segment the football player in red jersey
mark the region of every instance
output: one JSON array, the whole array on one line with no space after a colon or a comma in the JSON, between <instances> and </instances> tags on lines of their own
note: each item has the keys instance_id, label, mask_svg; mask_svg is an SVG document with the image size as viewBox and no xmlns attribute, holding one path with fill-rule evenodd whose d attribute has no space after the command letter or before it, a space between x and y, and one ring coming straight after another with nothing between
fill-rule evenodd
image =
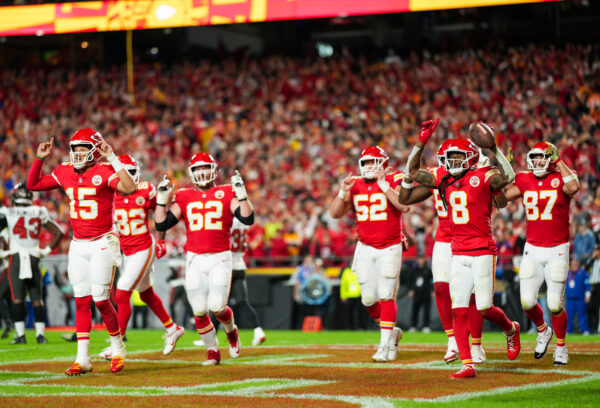
<instances>
[{"instance_id":1,"label":"football player in red jersey","mask_svg":"<svg viewBox=\"0 0 600 408\"><path fill-rule=\"evenodd\" d=\"M76 304L76 325L78 344L77 358L72 366L64 372L67 376L78 375L91 371L92 367L89 354L89 333L92 325L91 308L92 299L100 312L107 328L113 349L110 371L115 373L122 370L125 348L121 338L116 311L109 299L109 292L115 266L120 262L120 252L118 240L113 227L114 192L130 194L136 191L135 183L113 151L97 130L86 128L76 131L70 142L70 154L71 162L63 162L49 175L42 176L43 160L49 156L53 149L53 138L48 142L40 143L37 152L37 157L28 174L27 187L31 191L49 190L61 187L70 199L70 221L73 235L68 254L68 276L73 288ZM98 161L102 157L107 159L108 163Z\"/></svg>"},{"instance_id":2,"label":"football player in red jersey","mask_svg":"<svg viewBox=\"0 0 600 408\"><path fill-rule=\"evenodd\" d=\"M361 291L361 300L374 320L379 324L381 329L380 344L372 359L377 362L394 361L397 357L397 344L403 333L396 325L397 317L396 292L399 281L402 253L402 211L408 211L409 207L400 204L398 200L399 185L404 176L403 172L385 174L389 158L383 149L377 146L371 146L364 149L359 160L360 177L352 177L351 174L342 181L340 191L329 207L332 218L340 218L351 210L355 213L357 222L358 241L354 255L352 270L356 272Z\"/></svg>"},{"instance_id":3,"label":"football player in red jersey","mask_svg":"<svg viewBox=\"0 0 600 408\"><path fill-rule=\"evenodd\" d=\"M155 224L158 231L165 231L175 225L180 219L184 220L187 232L185 248L187 252L186 262L185 289L194 313L197 330L208 350L208 357L203 365L218 365L220 361L216 333L207 311L211 311L224 326L230 346L229 353L232 358L237 358L241 350L241 344L231 308L227 305L232 275L232 258L230 233L234 217L249 226L254 223L254 212L246 192L242 178L237 171L231 178L231 185L216 185L217 163L209 153L198 153L192 157L188 170L191 178L196 187L177 190L168 209L166 205L173 186L166 177L158 186L155 216Z\"/></svg>"},{"instance_id":4,"label":"football player in red jersey","mask_svg":"<svg viewBox=\"0 0 600 408\"><path fill-rule=\"evenodd\" d=\"M517 174L514 184L506 189L507 199L511 201L521 197L526 214L527 225L526 234L526 242L519 272L521 302L527 315L537 327L538 332L537 343L534 353L534 359L541 359L546 353L549 344L553 336L553 329L547 326L543 316L543 312L537 301L538 291L545 280L547 287L547 302L552 315L552 325L557 338L557 345L554 355L554 365L566 365L568 361L568 354L565 342L567 326L567 316L563 306L563 298L569 265L569 211L571 199L579 190L579 183L576 176L561 159L557 147L547 142L538 142L527 154L528 171Z\"/></svg>"},{"instance_id":5,"label":"football player in red jersey","mask_svg":"<svg viewBox=\"0 0 600 408\"><path fill-rule=\"evenodd\" d=\"M460 371L451 375L451 378L468 378L476 376L469 347L468 332L468 307L471 294L474 288L477 308L485 319L489 320L501 327L505 333L507 340L507 352L509 360L514 360L520 352L520 329L518 323L510 321L502 310L492 304L493 295L496 246L491 229L491 213L494 194L514 179L514 173L508 161L496 146L493 151L500 165L500 169L489 166L478 167L479 155L479 148L467 139L456 139L449 142L445 154L445 168L435 174L419 168L423 148L439 122L438 118L435 122L431 121L424 122L418 140L409 157L408 163L409 175L412 179L427 187L438 189L444 206L450 212L451 226L451 243L452 255L449 279L454 321L454 332L463 365Z\"/></svg>"},{"instance_id":6,"label":"football player in red jersey","mask_svg":"<svg viewBox=\"0 0 600 408\"><path fill-rule=\"evenodd\" d=\"M177 341L185 332L183 328L175 324L151 284L151 275L155 259L164 256L166 251L164 239L165 232L159 232L159 242L155 242L148 225L149 211L156 209L156 190L151 183L144 181L140 182L140 167L134 158L129 155L122 155L118 158L133 178L137 186L137 191L130 195L115 194L115 203L114 220L120 239L121 249L125 257L122 271L118 281L114 300L118 308L118 316L121 336L124 337L132 312L130 300L133 290L138 289L141 299L159 319L166 329L164 355L170 354L174 349ZM112 356L112 347L108 346L99 355L109 360Z\"/></svg>"},{"instance_id":7,"label":"football player in red jersey","mask_svg":"<svg viewBox=\"0 0 600 408\"><path fill-rule=\"evenodd\" d=\"M407 177L402 182L399 197L400 202L407 205L421 202L432 196L434 197L436 210L438 217L438 227L436 231L435 240L432 256L432 269L436 304L442 325L448 337L448 346L443 360L449 363L458 359L458 348L454 334L452 316L452 304L450 296L449 281L450 267L452 254L451 245L451 223L447 210L442 201L438 190L421 185L413 187L413 181ZM469 329L471 336L471 355L474 364L482 364L485 360L485 352L481 344L481 340L483 325L483 318L476 307L474 294L472 294L469 303L468 317ZM437 150L438 167L427 168L434 176L439 171L445 171L445 152L451 141L447 139ZM506 201L501 193L495 200L498 208L506 207ZM489 161L486 156L480 155L479 168L487 165Z\"/></svg>"}]
</instances>

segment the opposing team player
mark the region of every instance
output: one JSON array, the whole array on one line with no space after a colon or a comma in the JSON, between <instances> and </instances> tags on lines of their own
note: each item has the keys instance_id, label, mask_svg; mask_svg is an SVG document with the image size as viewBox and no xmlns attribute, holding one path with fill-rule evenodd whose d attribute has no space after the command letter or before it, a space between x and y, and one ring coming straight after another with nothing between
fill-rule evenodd
<instances>
[{"instance_id":1,"label":"opposing team player","mask_svg":"<svg viewBox=\"0 0 600 408\"><path fill-rule=\"evenodd\" d=\"M120 333L117 314L109 298L109 291L115 267L120 260L120 251L119 244L113 225L114 193L130 194L136 191L135 183L111 148L103 139L100 133L90 128L84 128L75 132L70 142L70 162L63 162L49 175L42 176L43 162L53 151L53 140L39 144L36 158L28 174L27 188L34 191L54 189L60 187L64 190L70 201L70 221L73 235L68 254L68 276L73 289L76 305L77 353L76 361L64 372L68 376L80 375L92 370L89 352L89 335L92 323L91 308L92 299L101 314L110 337L113 353L109 370L114 373L122 370L126 351ZM108 162L98 162L101 157L107 158Z\"/></svg>"},{"instance_id":2,"label":"opposing team player","mask_svg":"<svg viewBox=\"0 0 600 408\"><path fill-rule=\"evenodd\" d=\"M537 302L538 291L545 280L547 287L547 302L552 315L552 325L557 338L557 345L554 355L554 365L566 365L568 361L568 354L565 342L567 326L567 317L563 304L563 298L569 263L569 211L571 198L579 191L579 183L576 176L561 159L557 147L547 142L539 142L532 147L527 156L528 171L517 174L514 184L506 189L506 198L511 201L521 197L526 214L527 223L525 248L520 267L520 290L521 302L527 315L537 327L538 333L537 342L534 354L535 359L543 359L553 335L553 329L546 324L541 307Z\"/></svg>"},{"instance_id":3,"label":"opposing team player","mask_svg":"<svg viewBox=\"0 0 600 408\"><path fill-rule=\"evenodd\" d=\"M140 168L136 160L131 155L122 155L118 158L136 182L137 190L134 194L129 195L115 194L115 200L114 221L119 234L121 249L124 255L124 267L119 278L114 300L118 308L118 317L121 336L125 337L126 329L132 313L130 298L133 290L137 289L141 299L159 319L166 329L165 342L163 354L168 355L173 351L178 340L186 332L183 328L175 324L151 284L151 276L154 266L154 260L165 255L166 249L164 239L165 232L159 232L159 239L157 243L150 232L148 223L150 210L156 210L156 189L152 184L146 181L140 182ZM113 356L112 347L110 346L101 351L100 356L109 359Z\"/></svg>"},{"instance_id":4,"label":"opposing team player","mask_svg":"<svg viewBox=\"0 0 600 408\"><path fill-rule=\"evenodd\" d=\"M242 311L248 316L254 329L254 335L252 345L257 346L261 344L266 340L266 336L260 324L258 315L248 300L248 292L246 278L246 266L244 257L247 247L246 237L249 226L234 218L231 232L233 268L232 275L231 292L230 297L236 300L236 312L239 321Z\"/></svg>"},{"instance_id":5,"label":"opposing team player","mask_svg":"<svg viewBox=\"0 0 600 408\"><path fill-rule=\"evenodd\" d=\"M432 255L432 269L436 304L441 321L448 338L448 344L444 359L447 363L455 361L458 357L458 348L454 334L452 314L452 305L449 286L449 276L452 253L451 246L451 224L447 210L441 200L438 190L419 185L413 188L413 181L406 176L402 182L399 197L400 203L408 205L423 201L432 196L434 197L436 210L438 217L438 226L435 236L435 242ZM481 340L483 325L483 318L476 307L474 294L470 297L468 315L469 331L471 335L471 355L474 364L482 364L485 360L485 352L481 344ZM438 166L427 169L435 175L439 171L445 171L445 152L450 140L441 144L437 152ZM486 156L480 155L479 167L486 166L489 161Z\"/></svg>"},{"instance_id":6,"label":"opposing team player","mask_svg":"<svg viewBox=\"0 0 600 408\"><path fill-rule=\"evenodd\" d=\"M408 163L409 175L412 179L427 187L438 189L444 206L450 212L451 226L451 243L452 255L449 280L454 320L454 332L463 365L460 371L451 375L451 378L467 378L476 376L468 341L468 313L469 299L474 288L477 308L485 319L492 321L503 329L507 339L507 352L509 360L514 360L520 352L520 330L518 322L511 322L502 310L492 304L493 296L495 261L497 251L491 228L491 216L493 195L514 179L514 173L508 161L496 146L493 152L500 165L500 169L489 166L477 167L479 159L479 148L467 139L457 139L449 141L445 154L445 168L433 174L419 168L423 149L439 122L438 118L435 122L431 121L424 122L418 140L409 157Z\"/></svg>"},{"instance_id":7,"label":"opposing team player","mask_svg":"<svg viewBox=\"0 0 600 408\"><path fill-rule=\"evenodd\" d=\"M361 291L361 300L374 320L380 325L380 341L377 351L371 358L376 362L394 361L397 357L398 344L403 332L396 326L397 316L396 293L399 281L402 253L402 212L410 209L398 202L398 193L404 173L384 174L390 159L383 149L377 146L371 146L364 149L359 160L360 177L352 177L351 174L342 181L340 191L331 203L330 213L333 218L340 218L351 210L356 214L358 240L351 269L356 272Z\"/></svg>"},{"instance_id":8,"label":"opposing team player","mask_svg":"<svg viewBox=\"0 0 600 408\"><path fill-rule=\"evenodd\" d=\"M177 191L168 209L166 207L173 186L166 177L158 186L155 224L158 231L166 231L183 218L187 232L185 248L187 252L186 261L185 288L194 313L197 330L208 350L208 357L203 365L216 365L220 363L220 354L217 343L216 331L208 315L209 309L225 329L230 346L229 353L232 358L237 358L242 350L237 327L234 323L234 317L228 302L232 273L231 228L234 216L248 226L254 222L254 212L247 195L242 178L237 171L231 178L231 185L216 185L217 163L211 155L206 153L198 153L192 157L188 170L195 188L188 188Z\"/></svg>"},{"instance_id":9,"label":"opposing team player","mask_svg":"<svg viewBox=\"0 0 600 408\"><path fill-rule=\"evenodd\" d=\"M39 265L40 258L49 255L53 249L57 247L64 234L63 230L51 219L45 207L33 205L33 193L20 183L14 187L11 197L12 207L0 209L0 231L7 227L9 234L9 261L8 276L13 305L13 314L15 322L16 337L10 344L26 344L25 331L25 322L27 313L25 303L25 297L28 292L32 303L37 343L47 343L45 336L45 313L42 295L42 276ZM50 245L40 249L40 235L42 226L52 233Z\"/></svg>"}]
</instances>

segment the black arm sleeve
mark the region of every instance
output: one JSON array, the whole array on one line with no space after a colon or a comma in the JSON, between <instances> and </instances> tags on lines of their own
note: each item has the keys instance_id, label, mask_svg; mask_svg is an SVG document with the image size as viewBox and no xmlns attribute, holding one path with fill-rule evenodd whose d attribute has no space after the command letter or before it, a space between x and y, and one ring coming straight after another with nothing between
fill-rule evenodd
<instances>
[{"instance_id":1,"label":"black arm sleeve","mask_svg":"<svg viewBox=\"0 0 600 408\"><path fill-rule=\"evenodd\" d=\"M178 220L170 210L167 211L167 216L166 220L160 223L156 222L155 221L155 226L157 231L165 231L171 228L178 223Z\"/></svg>"},{"instance_id":2,"label":"black arm sleeve","mask_svg":"<svg viewBox=\"0 0 600 408\"><path fill-rule=\"evenodd\" d=\"M3 229L8 227L7 220L4 214L0 214L0 231L4 230Z\"/></svg>"},{"instance_id":3,"label":"black arm sleeve","mask_svg":"<svg viewBox=\"0 0 600 408\"><path fill-rule=\"evenodd\" d=\"M240 207L238 206L234 212L234 216L241 222L246 225L252 225L254 222L254 211L248 216L246 217L242 216Z\"/></svg>"}]
</instances>

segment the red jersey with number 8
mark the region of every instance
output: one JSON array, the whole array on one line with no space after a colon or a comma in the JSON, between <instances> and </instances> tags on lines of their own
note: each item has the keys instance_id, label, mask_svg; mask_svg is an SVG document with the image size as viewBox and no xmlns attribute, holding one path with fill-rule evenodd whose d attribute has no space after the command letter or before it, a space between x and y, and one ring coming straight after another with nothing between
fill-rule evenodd
<instances>
[{"instance_id":1,"label":"red jersey with number 8","mask_svg":"<svg viewBox=\"0 0 600 408\"><path fill-rule=\"evenodd\" d=\"M399 244L402 239L402 212L395 208L378 186L377 182L366 182L364 178L359 178L350 190L350 198L357 222L358 239L362 243L379 249L388 247L395 244ZM404 177L404 173L398 172L393 174L389 174L385 176L385 180L389 182L392 189L399 185Z\"/></svg>"},{"instance_id":2,"label":"red jersey with number 8","mask_svg":"<svg viewBox=\"0 0 600 408\"><path fill-rule=\"evenodd\" d=\"M114 220L120 239L121 248L124 254L128 256L149 248L152 243L152 238L148 228L149 210L154 210L156 206L156 191L153 185L148 182L142 182L137 184L137 191L130 195L122 195L118 193L115 196L115 201Z\"/></svg>"},{"instance_id":3,"label":"red jersey with number 8","mask_svg":"<svg viewBox=\"0 0 600 408\"><path fill-rule=\"evenodd\" d=\"M231 185L221 185L202 191L191 188L179 190L173 197L173 202L179 205L187 232L187 237L184 250L198 254L223 252L231 249L230 232L234 217L230 210L231 202L235 196Z\"/></svg>"},{"instance_id":4,"label":"red jersey with number 8","mask_svg":"<svg viewBox=\"0 0 600 408\"><path fill-rule=\"evenodd\" d=\"M119 178L109 163L97 163L82 173L77 173L71 163L63 162L52 172L52 176L64 190L70 201L69 210L71 227L75 239L85 240L99 237L113 230L113 219L114 197Z\"/></svg>"},{"instance_id":5,"label":"red jersey with number 8","mask_svg":"<svg viewBox=\"0 0 600 408\"><path fill-rule=\"evenodd\" d=\"M560 172L556 171L542 178L538 178L531 172L522 172L516 175L515 184L521 192L523 205L525 209L527 222L526 235L526 241L533 245L543 247L552 247L569 242L569 214L571 198L563 192L563 181Z\"/></svg>"},{"instance_id":6,"label":"red jersey with number 8","mask_svg":"<svg viewBox=\"0 0 600 408\"><path fill-rule=\"evenodd\" d=\"M446 192L447 208L451 225L451 247L453 255L463 255L476 256L493 254L497 253L496 243L493 237L491 227L491 218L493 194L489 184L489 178L498 171L496 167L487 166L468 171L466 175L451 184L446 181ZM445 169L439 169L436 173L436 184L439 185L443 177L449 172ZM453 180L452 176L449 180Z\"/></svg>"}]
</instances>

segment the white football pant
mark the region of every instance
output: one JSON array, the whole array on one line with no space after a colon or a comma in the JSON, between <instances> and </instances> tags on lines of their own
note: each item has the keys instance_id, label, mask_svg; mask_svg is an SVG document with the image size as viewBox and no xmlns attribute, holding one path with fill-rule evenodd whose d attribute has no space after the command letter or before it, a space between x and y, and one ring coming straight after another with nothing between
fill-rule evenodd
<instances>
[{"instance_id":1,"label":"white football pant","mask_svg":"<svg viewBox=\"0 0 600 408\"><path fill-rule=\"evenodd\" d=\"M224 311L227 305L231 283L232 271L232 255L231 251L225 251L218 253L196 254L191 252L187 252L186 263L185 287L188 298L193 311L194 315L199 316L206 315L210 309L213 313L218 313Z\"/></svg>"},{"instance_id":2,"label":"white football pant","mask_svg":"<svg viewBox=\"0 0 600 408\"><path fill-rule=\"evenodd\" d=\"M396 290L398 285L400 273L402 257L402 248L401 244L392 245L386 248L380 249L358 242L355 250L352 269L356 273L358 282L360 286L362 303L366 306L370 306L380 300L390 300L395 299Z\"/></svg>"},{"instance_id":3,"label":"white football pant","mask_svg":"<svg viewBox=\"0 0 600 408\"><path fill-rule=\"evenodd\" d=\"M452 302L452 308L468 308L471 295L474 289L477 310L484 310L490 308L493 304L495 261L495 255L468 256L464 255L453 255L451 260L450 275L450 294Z\"/></svg>"}]
</instances>

